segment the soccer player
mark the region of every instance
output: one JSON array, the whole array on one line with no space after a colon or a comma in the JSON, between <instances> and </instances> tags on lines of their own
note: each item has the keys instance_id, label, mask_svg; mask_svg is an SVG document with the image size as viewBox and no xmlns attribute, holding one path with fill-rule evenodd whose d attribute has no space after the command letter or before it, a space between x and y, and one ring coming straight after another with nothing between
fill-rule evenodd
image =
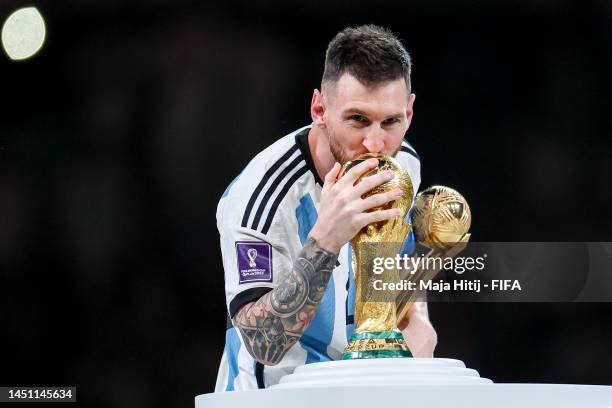
<instances>
[{"instance_id":1,"label":"soccer player","mask_svg":"<svg viewBox=\"0 0 612 408\"><path fill-rule=\"evenodd\" d=\"M392 175L382 172L353 185L360 176L377 165L377 159L366 160L338 179L341 164L366 152L381 153L395 157L410 176L416 193L420 183L420 162L416 151L404 138L412 118L415 95L411 93L411 59L401 42L387 29L371 25L343 29L333 38L327 49L321 91L314 89L311 105L312 123L285 136L255 156L226 190L218 204L217 219L225 276L226 303L229 316L225 345L215 391L244 390L262 388L276 384L283 375L291 373L298 365L340 359L354 327L353 319L355 288L349 241L367 224L399 216L396 209L367 211L398 198L402 192L398 190L378 194L362 199L363 194L390 179ZM426 303L418 303L411 311L409 325L402 332L414 357L431 357L437 341L436 334L428 319ZM412 233L407 239L414 241Z\"/></svg>"}]
</instances>

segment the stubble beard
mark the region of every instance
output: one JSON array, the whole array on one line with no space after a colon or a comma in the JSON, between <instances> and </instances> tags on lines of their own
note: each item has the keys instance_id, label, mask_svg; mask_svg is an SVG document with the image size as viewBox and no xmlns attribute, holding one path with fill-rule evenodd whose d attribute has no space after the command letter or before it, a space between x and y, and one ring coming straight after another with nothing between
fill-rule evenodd
<instances>
[{"instance_id":1,"label":"stubble beard","mask_svg":"<svg viewBox=\"0 0 612 408\"><path fill-rule=\"evenodd\" d=\"M342 145L338 142L332 129L328 129L328 136L330 151L336 162L340 163L342 165L354 158L349 157Z\"/></svg>"}]
</instances>

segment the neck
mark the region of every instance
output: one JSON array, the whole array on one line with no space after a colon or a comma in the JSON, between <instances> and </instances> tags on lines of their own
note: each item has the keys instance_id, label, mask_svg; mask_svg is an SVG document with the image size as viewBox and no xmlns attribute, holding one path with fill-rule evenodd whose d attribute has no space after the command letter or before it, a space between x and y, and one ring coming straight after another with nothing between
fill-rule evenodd
<instances>
[{"instance_id":1,"label":"neck","mask_svg":"<svg viewBox=\"0 0 612 408\"><path fill-rule=\"evenodd\" d=\"M325 180L325 175L331 170L335 162L335 160L330 149L328 136L324 133L325 132L314 124L308 135L308 144L315 168L321 180Z\"/></svg>"}]
</instances>

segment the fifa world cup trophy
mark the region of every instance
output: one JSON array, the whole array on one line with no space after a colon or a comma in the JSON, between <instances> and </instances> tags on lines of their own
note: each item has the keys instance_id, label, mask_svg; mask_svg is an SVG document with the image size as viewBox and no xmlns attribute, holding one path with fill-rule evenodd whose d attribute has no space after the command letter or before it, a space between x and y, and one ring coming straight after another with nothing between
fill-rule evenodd
<instances>
[{"instance_id":1,"label":"fifa world cup trophy","mask_svg":"<svg viewBox=\"0 0 612 408\"><path fill-rule=\"evenodd\" d=\"M403 195L397 200L382 207L400 209L400 215L389 220L367 225L350 241L353 251L352 265L356 283L355 302L355 329L347 346L344 351L343 359L353 359L391 357L412 357L411 353L404 341L401 331L397 330L396 315L396 293L392 291L374 292L372 282L371 266L375 257L395 257L412 227L404 220L412 205L413 187L409 174L403 170L397 161L390 157L373 154L366 154L343 165L340 176L357 164L372 157L379 159L378 167L362 177L367 177L382 171L392 170L396 173L393 179L369 192L367 196L399 188L403 191ZM396 268L385 271L385 280L394 281L399 280L399 272Z\"/></svg>"}]
</instances>

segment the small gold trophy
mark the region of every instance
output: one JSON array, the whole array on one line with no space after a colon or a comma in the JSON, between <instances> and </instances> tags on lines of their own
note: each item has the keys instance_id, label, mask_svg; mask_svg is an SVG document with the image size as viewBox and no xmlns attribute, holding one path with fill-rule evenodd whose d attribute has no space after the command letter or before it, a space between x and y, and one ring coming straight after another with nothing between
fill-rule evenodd
<instances>
[{"instance_id":1,"label":"small gold trophy","mask_svg":"<svg viewBox=\"0 0 612 408\"><path fill-rule=\"evenodd\" d=\"M407 279L414 282L432 280L441 269L442 262L432 262L433 266L423 267L430 264L426 258L439 258L444 259L454 257L466 247L470 237L469 231L471 224L471 211L467 202L463 196L455 190L444 186L432 186L418 194L415 200L413 215L413 222L415 237L417 242L431 249L417 269L411 272ZM400 329L404 329L408 323L408 314L413 304L424 292L417 290L401 292L396 300L397 308L397 324Z\"/></svg>"},{"instance_id":2,"label":"small gold trophy","mask_svg":"<svg viewBox=\"0 0 612 408\"><path fill-rule=\"evenodd\" d=\"M374 154L366 154L343 165L340 176L361 162L373 157L379 160L378 167L362 176L367 177L382 171L393 170L396 174L394 178L369 192L363 197L399 188L403 191L402 197L382 208L399 208L400 215L384 222L375 223L365 226L351 241L353 255L352 259L356 285L355 300L355 329L343 354L343 359L383 358L392 357L413 357L398 327L404 328L407 324L407 314L420 292L402 292L386 291L373 293L373 276L370 272L375 257L394 258L399 252L401 247L412 227L405 219L412 206L413 186L409 174L403 170L397 161L391 157ZM454 256L464 248L469 238L468 232L471 221L469 206L463 197L456 191L446 187L434 186L417 195L413 217L416 240L433 249L427 256ZM413 280L425 278L431 279L439 270L417 270L411 275ZM400 271L395 268L387 268L383 281L396 282L400 280Z\"/></svg>"}]
</instances>

